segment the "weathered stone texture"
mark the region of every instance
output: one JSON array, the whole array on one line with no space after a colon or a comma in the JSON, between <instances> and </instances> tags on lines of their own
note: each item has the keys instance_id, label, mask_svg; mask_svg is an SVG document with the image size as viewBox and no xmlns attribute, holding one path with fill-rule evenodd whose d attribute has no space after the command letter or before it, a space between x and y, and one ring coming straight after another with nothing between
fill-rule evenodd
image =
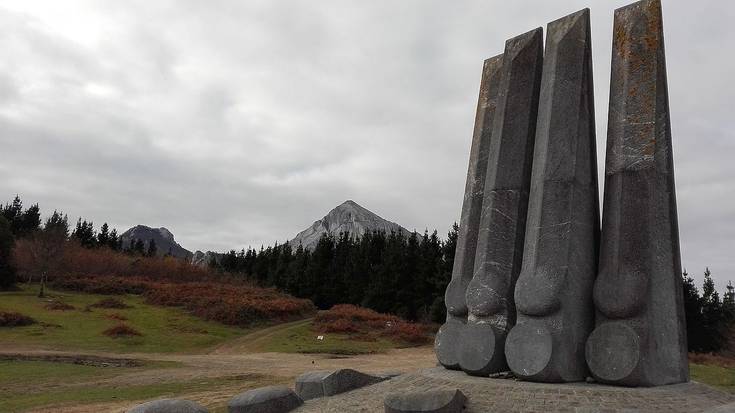
<instances>
[{"instance_id":1,"label":"weathered stone texture","mask_svg":"<svg viewBox=\"0 0 735 413\"><path fill-rule=\"evenodd\" d=\"M509 366L517 376L534 381L553 382L582 381L588 376L585 358L585 341L594 326L594 309L592 301L592 289L597 270L599 247L599 214L589 9L585 9L548 24L541 88L522 270L515 288L517 322L508 335L505 350Z\"/></svg>"},{"instance_id":2,"label":"weathered stone texture","mask_svg":"<svg viewBox=\"0 0 735 413\"><path fill-rule=\"evenodd\" d=\"M452 390L433 390L424 392L398 393L389 394L384 400L385 413L462 413L464 409L467 399L465 395L458 389Z\"/></svg>"},{"instance_id":3,"label":"weathered stone texture","mask_svg":"<svg viewBox=\"0 0 735 413\"><path fill-rule=\"evenodd\" d=\"M469 315L467 324L461 327L459 360L461 368L469 374L483 375L507 369L504 348L507 331L515 322L515 310L513 291L521 266L526 217L543 57L542 29L539 28L506 41L501 71L497 105L494 115L477 245L472 279L467 288L466 298Z\"/></svg>"},{"instance_id":4,"label":"weathered stone texture","mask_svg":"<svg viewBox=\"0 0 735 413\"><path fill-rule=\"evenodd\" d=\"M162 399L149 402L139 405L128 411L128 413L207 413L208 410L196 403L191 401L178 399Z\"/></svg>"},{"instance_id":5,"label":"weathered stone texture","mask_svg":"<svg viewBox=\"0 0 735 413\"><path fill-rule=\"evenodd\" d=\"M446 323L439 330L435 339L435 349L438 360L446 368L459 369L459 337L461 330L467 319L466 288L473 276L474 264L483 198L490 142L500 80L500 70L502 66L502 54L488 59L484 63L476 114L474 132L472 141L465 189L451 280L446 289L445 300L447 311Z\"/></svg>"},{"instance_id":6,"label":"weathered stone texture","mask_svg":"<svg viewBox=\"0 0 735 413\"><path fill-rule=\"evenodd\" d=\"M228 413L284 413L292 411L303 404L303 400L293 391L287 387L283 386L269 386L255 389L245 392L234 397L228 402Z\"/></svg>"},{"instance_id":7,"label":"weathered stone texture","mask_svg":"<svg viewBox=\"0 0 735 413\"><path fill-rule=\"evenodd\" d=\"M614 22L611 85L599 274L594 287L597 327L589 337L586 348L586 358L593 376L599 381L630 386L650 386L688 381L687 345L683 303L678 231L661 7L659 0L645 0L616 10Z\"/></svg>"},{"instance_id":8,"label":"weathered stone texture","mask_svg":"<svg viewBox=\"0 0 735 413\"><path fill-rule=\"evenodd\" d=\"M373 384L390 378L387 376L373 376L350 369L341 369L334 371L315 371L305 373L296 378L296 392L303 400L307 400L320 397L330 396Z\"/></svg>"}]
</instances>

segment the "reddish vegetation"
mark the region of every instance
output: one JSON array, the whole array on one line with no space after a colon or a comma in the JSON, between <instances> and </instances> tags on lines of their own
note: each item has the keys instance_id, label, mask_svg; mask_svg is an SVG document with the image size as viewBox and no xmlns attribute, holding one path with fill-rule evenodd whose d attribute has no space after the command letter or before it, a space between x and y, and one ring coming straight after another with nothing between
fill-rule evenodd
<instances>
[{"instance_id":1,"label":"reddish vegetation","mask_svg":"<svg viewBox=\"0 0 735 413\"><path fill-rule=\"evenodd\" d=\"M120 323L104 331L103 334L113 338L127 337L134 336L141 336L142 334L133 328L123 323Z\"/></svg>"},{"instance_id":2,"label":"reddish vegetation","mask_svg":"<svg viewBox=\"0 0 735 413\"><path fill-rule=\"evenodd\" d=\"M132 294L143 295L149 304L182 307L197 316L231 325L248 326L256 323L293 320L310 316L316 312L316 308L310 300L298 299L274 289L257 287L240 278L229 278L205 268L191 265L184 261L170 257L164 258L135 257L105 249L86 249L69 241L64 251L58 269L51 275L50 282L53 288L96 294ZM20 274L27 276L33 267L33 261L29 243L22 239L17 242L14 254Z\"/></svg>"},{"instance_id":3,"label":"reddish vegetation","mask_svg":"<svg viewBox=\"0 0 735 413\"><path fill-rule=\"evenodd\" d=\"M122 321L127 321L127 317L126 317L121 314L117 313L112 313L105 316L106 317L113 320Z\"/></svg>"},{"instance_id":4,"label":"reddish vegetation","mask_svg":"<svg viewBox=\"0 0 735 413\"><path fill-rule=\"evenodd\" d=\"M131 307L120 300L115 298L105 298L95 303L90 305L89 307L93 308L116 309L126 309Z\"/></svg>"},{"instance_id":5,"label":"reddish vegetation","mask_svg":"<svg viewBox=\"0 0 735 413\"><path fill-rule=\"evenodd\" d=\"M6 312L0 311L0 327L10 327L25 326L35 324L36 322L33 318L16 312Z\"/></svg>"},{"instance_id":6,"label":"reddish vegetation","mask_svg":"<svg viewBox=\"0 0 735 413\"><path fill-rule=\"evenodd\" d=\"M431 341L431 327L426 325L407 322L393 315L382 314L369 309L347 304L333 306L330 310L321 312L316 316L314 324L317 331L328 333L344 333L352 335L357 335L363 338L385 337L411 344L424 344Z\"/></svg>"},{"instance_id":7,"label":"reddish vegetation","mask_svg":"<svg viewBox=\"0 0 735 413\"><path fill-rule=\"evenodd\" d=\"M60 301L53 301L49 303L44 307L48 310L53 310L62 311L73 310L76 308L75 307L66 303L64 303Z\"/></svg>"},{"instance_id":8,"label":"reddish vegetation","mask_svg":"<svg viewBox=\"0 0 735 413\"><path fill-rule=\"evenodd\" d=\"M735 368L735 358L715 354L711 353L689 353L689 361L693 363L707 365L730 368Z\"/></svg>"}]
</instances>

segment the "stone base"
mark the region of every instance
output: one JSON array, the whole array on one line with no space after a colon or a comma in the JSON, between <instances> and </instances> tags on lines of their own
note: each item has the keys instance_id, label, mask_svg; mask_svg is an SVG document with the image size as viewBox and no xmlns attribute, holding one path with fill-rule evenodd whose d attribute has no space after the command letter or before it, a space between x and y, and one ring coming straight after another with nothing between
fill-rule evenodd
<instances>
[{"instance_id":1,"label":"stone base","mask_svg":"<svg viewBox=\"0 0 735 413\"><path fill-rule=\"evenodd\" d=\"M390 393L458 389L468 397L466 413L542 411L546 413L559 412L584 413L609 412L706 412L729 403L735 403L735 396L696 382L685 383L649 388L629 388L589 383L575 383L555 384L526 382L509 379L495 379L469 376L462 372L436 367L402 375L393 379L335 396L308 401L294 412L307 413L382 412L384 399Z\"/></svg>"}]
</instances>

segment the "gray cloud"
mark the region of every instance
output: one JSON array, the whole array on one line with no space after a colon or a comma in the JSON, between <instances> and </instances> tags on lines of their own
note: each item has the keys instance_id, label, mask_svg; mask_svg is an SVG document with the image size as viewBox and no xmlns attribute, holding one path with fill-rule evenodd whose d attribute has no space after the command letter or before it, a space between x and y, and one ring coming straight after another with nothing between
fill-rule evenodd
<instances>
[{"instance_id":1,"label":"gray cloud","mask_svg":"<svg viewBox=\"0 0 735 413\"><path fill-rule=\"evenodd\" d=\"M287 1L141 2L7 2L0 5L0 189L7 200L17 192L49 213L54 207L99 223L106 221L122 230L137 223L169 227L187 248L221 250L284 241L346 199L353 199L384 217L418 230L437 228L443 235L459 214L482 59L502 52L505 39L586 6L592 7L599 165L604 166L612 12L628 1L417 1ZM696 276L709 264L721 289L735 273L731 257L735 227L730 221L735 209L735 164L730 159L735 150L730 124L735 60L726 52L735 39L731 24L735 16L735 5L711 0L694 5L665 0L664 10L683 263Z\"/></svg>"}]
</instances>

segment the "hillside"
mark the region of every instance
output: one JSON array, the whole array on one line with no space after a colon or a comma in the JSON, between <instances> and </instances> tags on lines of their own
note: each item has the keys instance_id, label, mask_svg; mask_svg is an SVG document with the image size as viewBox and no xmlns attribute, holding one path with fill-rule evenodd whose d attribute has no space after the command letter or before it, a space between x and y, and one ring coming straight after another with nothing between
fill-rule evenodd
<instances>
[{"instance_id":1,"label":"hillside","mask_svg":"<svg viewBox=\"0 0 735 413\"><path fill-rule=\"evenodd\" d=\"M411 232L396 223L386 220L363 207L351 200L347 201L333 209L324 217L316 221L308 228L300 232L288 243L295 248L301 245L306 249L313 249L324 234L328 234L336 236L343 232L348 232L353 236L363 236L366 232L381 231L388 233L392 231L401 231L406 234Z\"/></svg>"},{"instance_id":2,"label":"hillside","mask_svg":"<svg viewBox=\"0 0 735 413\"><path fill-rule=\"evenodd\" d=\"M147 248L150 241L154 239L157 249L158 255L162 256L168 254L178 258L191 259L193 254L176 242L172 233L167 229L163 227L159 228L153 228L143 225L137 225L124 232L120 237L123 243L123 247L127 248L133 240L143 240Z\"/></svg>"}]
</instances>

